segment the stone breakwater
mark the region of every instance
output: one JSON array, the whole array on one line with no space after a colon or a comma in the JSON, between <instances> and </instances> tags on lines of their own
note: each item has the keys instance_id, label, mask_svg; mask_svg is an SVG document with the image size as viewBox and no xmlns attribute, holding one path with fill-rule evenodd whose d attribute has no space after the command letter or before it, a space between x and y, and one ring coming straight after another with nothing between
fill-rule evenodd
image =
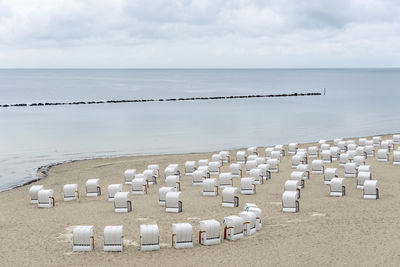
<instances>
[{"instance_id":1,"label":"stone breakwater","mask_svg":"<svg viewBox=\"0 0 400 267\"><path fill-rule=\"evenodd\" d=\"M118 100L96 101L89 101L67 102L45 102L22 104L1 104L0 107L6 108L9 107L30 107L47 106L70 105L80 105L103 104L130 103L145 102L156 102L181 101L216 100L238 99L253 98L261 98L284 97L311 96L320 96L322 93L302 93L280 94L268 94L246 95L224 96L198 97L175 98L143 99L130 99Z\"/></svg>"}]
</instances>

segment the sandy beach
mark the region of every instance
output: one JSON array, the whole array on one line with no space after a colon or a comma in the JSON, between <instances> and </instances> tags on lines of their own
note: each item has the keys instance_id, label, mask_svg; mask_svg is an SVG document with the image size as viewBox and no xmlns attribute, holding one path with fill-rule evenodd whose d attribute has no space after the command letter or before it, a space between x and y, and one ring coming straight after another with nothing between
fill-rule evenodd
<instances>
[{"instance_id":1,"label":"sandy beach","mask_svg":"<svg viewBox=\"0 0 400 267\"><path fill-rule=\"evenodd\" d=\"M293 170L291 166L291 156L287 155L280 160L279 173L273 173L271 179L258 186L256 195L239 195L240 203L239 208L221 208L221 197L202 197L202 187L192 185L192 177L183 175L181 179L183 212L176 214L166 213L165 208L158 205L158 189L164 185L163 171L168 164L178 163L183 174L185 161L189 160L210 159L213 153L163 155L87 160L58 165L51 169L48 176L35 183L0 193L0 242L2 266L102 266L106 265L125 266L131 265L174 266L246 265L261 266L400 266L400 227L399 223L400 213L398 206L400 202L400 166L387 162L379 162L374 158L368 158L365 164L370 165L373 178L379 180L380 200L363 200L361 190L356 190L356 178L345 178L346 197L329 197L329 186L323 184L323 175L311 175L301 192L300 213L281 213L281 198L284 184ZM240 213L246 202L255 203L262 209L263 228L254 235L234 242L223 240L219 246L199 246L197 236L200 220L215 219L222 223L223 217ZM141 172L150 164L160 164L160 177L157 185L150 186L149 195L131 195L133 212L124 214L115 213L113 203L107 202L107 185L114 183L124 183L124 170L134 168ZM72 253L72 230L75 225L94 225L95 239L95 250L87 253ZM192 224L195 244L193 249L178 250L171 248L172 223L188 222ZM161 251L139 252L139 225L157 223L160 229ZM103 252L103 230L106 225L124 225L124 252ZM34 184L39 184L54 190L56 206L50 209L40 209L29 203L29 187ZM103 194L99 197L85 197L85 181L90 178L99 178ZM63 202L63 184L77 183L81 197L78 201ZM344 169L335 161L325 166L338 168L338 176L343 177ZM224 164L220 171L225 172L229 171L229 164ZM260 157L266 155L263 147L258 149ZM131 191L131 186L123 184L123 191ZM240 178L234 178L234 186L239 187ZM232 161L235 161L236 151L230 151ZM304 148L314 144L304 144L299 146ZM383 135L383 141L392 137Z\"/></svg>"}]
</instances>

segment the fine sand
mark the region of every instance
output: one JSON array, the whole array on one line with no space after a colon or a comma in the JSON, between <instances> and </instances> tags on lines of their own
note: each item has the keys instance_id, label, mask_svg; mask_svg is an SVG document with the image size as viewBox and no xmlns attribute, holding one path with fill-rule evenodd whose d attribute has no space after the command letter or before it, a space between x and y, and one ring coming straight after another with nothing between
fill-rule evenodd
<instances>
[{"instance_id":1,"label":"fine sand","mask_svg":"<svg viewBox=\"0 0 400 267\"><path fill-rule=\"evenodd\" d=\"M158 189L164 185L163 171L169 163L178 163L183 174L185 160L210 159L213 153L166 155L117 158L79 161L55 166L46 177L36 183L55 190L56 207L49 209L40 209L29 203L29 185L0 193L0 236L1 266L110 266L208 266L212 265L229 266L276 266L400 266L400 260L400 179L400 166L387 162L377 162L375 158L365 160L371 166L373 178L379 180L380 200L363 200L361 190L356 190L356 178L345 178L346 197L329 197L329 185L323 185L323 175L312 175L301 192L300 213L281 213L281 199L284 183L292 173L291 156L283 157L279 167L281 171L272 174L272 179L257 187L257 195L240 195L240 206L236 208L221 208L221 197L202 197L202 187L191 185L191 176L181 176L183 212L178 214L166 213L164 208L158 205ZM207 247L198 244L199 220L215 219L221 222L225 216L236 215L241 212L246 202L255 203L262 209L263 228L256 235L232 242L223 240L220 245ZM148 195L131 197L133 209L131 213L114 213L113 204L107 201L107 186L112 183L124 183L124 169L135 168L140 172L149 164L160 164L160 177L157 185L150 186ZM95 248L94 252L72 253L72 230L75 225L94 225L95 237ZM195 244L193 249L176 250L171 247L172 223L190 222L193 227ZM160 229L161 251L139 252L139 225L157 223ZM103 252L103 230L106 225L124 225L124 252ZM78 201L62 202L62 188L65 183L77 183L82 197ZM103 194L99 197L86 197L84 193L85 182L89 178L99 178ZM335 162L325 166L338 167L338 177L343 177L344 169ZM259 155L264 157L264 148L259 148ZM235 161L236 151L231 151L231 158ZM239 187L239 179L235 178L233 185ZM220 170L228 172L228 163ZM130 190L130 186L124 185L124 191Z\"/></svg>"}]
</instances>

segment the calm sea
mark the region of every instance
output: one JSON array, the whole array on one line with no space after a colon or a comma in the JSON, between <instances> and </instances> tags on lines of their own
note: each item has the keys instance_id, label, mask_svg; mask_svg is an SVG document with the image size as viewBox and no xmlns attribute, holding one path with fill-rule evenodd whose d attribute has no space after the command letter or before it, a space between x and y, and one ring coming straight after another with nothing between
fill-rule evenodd
<instances>
[{"instance_id":1,"label":"calm sea","mask_svg":"<svg viewBox=\"0 0 400 267\"><path fill-rule=\"evenodd\" d=\"M327 96L222 100L183 102L162 102L92 105L0 108L0 191L14 187L35 178L35 171L38 166L67 160L125 155L213 151L251 146L265 146L293 142L307 142L338 137L364 136L385 133L400 132L400 69L239 69L161 70L107 70L85 69L57 70L14 70L0 70L0 104L47 102L96 101L118 99L218 96L305 92L322 92L326 87Z\"/></svg>"}]
</instances>

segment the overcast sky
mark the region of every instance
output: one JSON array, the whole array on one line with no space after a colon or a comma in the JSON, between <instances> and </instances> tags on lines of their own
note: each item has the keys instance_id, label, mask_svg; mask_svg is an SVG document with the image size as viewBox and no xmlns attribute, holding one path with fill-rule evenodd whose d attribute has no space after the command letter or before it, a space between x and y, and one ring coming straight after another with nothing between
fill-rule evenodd
<instances>
[{"instance_id":1,"label":"overcast sky","mask_svg":"<svg viewBox=\"0 0 400 267\"><path fill-rule=\"evenodd\" d=\"M61 67L136 68L184 68L313 67L400 67L400 0L224 0L173 0L169 1L149 0L0 0L0 68L12 67L53 68Z\"/></svg>"}]
</instances>

